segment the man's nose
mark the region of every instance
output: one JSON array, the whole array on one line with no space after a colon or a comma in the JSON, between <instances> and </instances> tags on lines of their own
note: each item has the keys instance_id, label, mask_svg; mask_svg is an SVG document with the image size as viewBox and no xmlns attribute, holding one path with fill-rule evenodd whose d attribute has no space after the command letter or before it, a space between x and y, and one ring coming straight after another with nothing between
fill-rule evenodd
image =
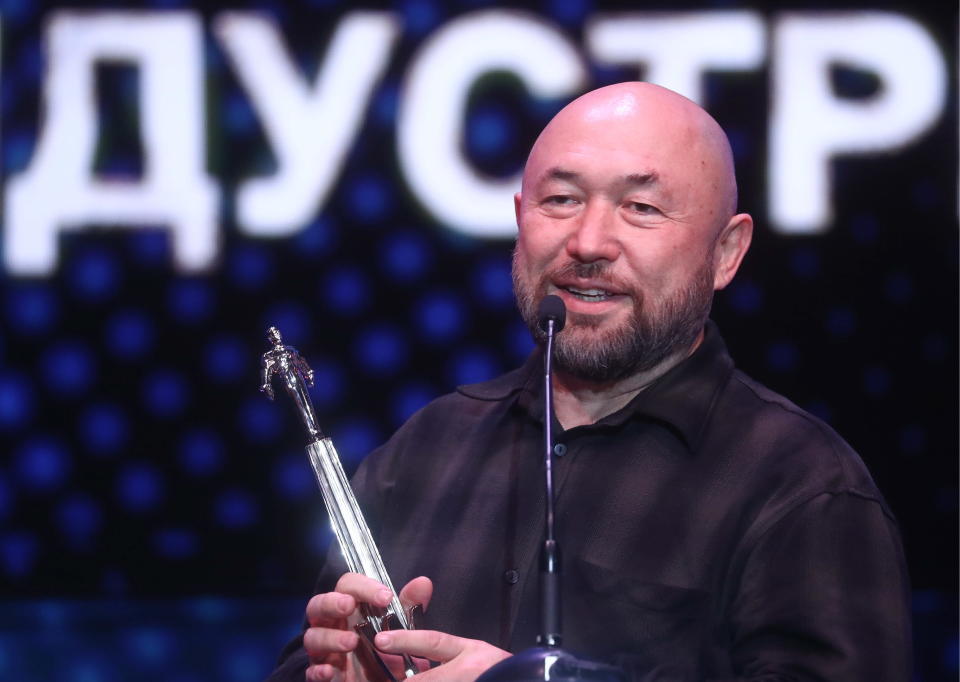
<instances>
[{"instance_id":1,"label":"man's nose","mask_svg":"<svg viewBox=\"0 0 960 682\"><path fill-rule=\"evenodd\" d=\"M600 260L614 261L620 255L620 245L615 228L614 209L598 201L588 203L579 217L575 227L567 239L566 249L571 258L581 262L592 262Z\"/></svg>"}]
</instances>

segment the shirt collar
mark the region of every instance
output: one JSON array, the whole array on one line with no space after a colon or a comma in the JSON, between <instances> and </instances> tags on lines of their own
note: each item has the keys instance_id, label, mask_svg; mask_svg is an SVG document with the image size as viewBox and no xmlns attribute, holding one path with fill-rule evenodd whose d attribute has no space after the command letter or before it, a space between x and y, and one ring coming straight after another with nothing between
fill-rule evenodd
<instances>
[{"instance_id":1,"label":"shirt collar","mask_svg":"<svg viewBox=\"0 0 960 682\"><path fill-rule=\"evenodd\" d=\"M717 395L726 383L733 369L733 362L716 325L708 319L703 341L693 353L647 387L622 408L591 425L577 428L588 429L619 426L631 419L643 418L663 423L674 430L692 452L698 449ZM495 401L515 397L517 404L537 420L542 420L542 351L537 347L521 367L490 381L457 387L459 393L480 400Z\"/></svg>"}]
</instances>

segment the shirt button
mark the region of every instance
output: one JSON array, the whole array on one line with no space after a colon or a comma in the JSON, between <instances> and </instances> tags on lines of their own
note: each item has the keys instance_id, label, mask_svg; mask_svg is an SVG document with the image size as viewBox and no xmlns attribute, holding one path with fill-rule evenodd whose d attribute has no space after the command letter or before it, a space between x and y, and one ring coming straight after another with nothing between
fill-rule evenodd
<instances>
[{"instance_id":1,"label":"shirt button","mask_svg":"<svg viewBox=\"0 0 960 682\"><path fill-rule=\"evenodd\" d=\"M558 443L554 445L553 451L556 456L561 457L567 452L567 446L563 443Z\"/></svg>"},{"instance_id":2,"label":"shirt button","mask_svg":"<svg viewBox=\"0 0 960 682\"><path fill-rule=\"evenodd\" d=\"M510 569L504 572L504 578L505 582L512 585L517 583L519 579L519 572L513 569Z\"/></svg>"}]
</instances>

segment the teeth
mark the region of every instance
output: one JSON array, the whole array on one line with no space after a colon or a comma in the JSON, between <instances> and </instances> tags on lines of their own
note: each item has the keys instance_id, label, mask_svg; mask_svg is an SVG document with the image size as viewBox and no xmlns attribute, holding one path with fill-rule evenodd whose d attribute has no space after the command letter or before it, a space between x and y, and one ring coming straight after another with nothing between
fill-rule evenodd
<instances>
[{"instance_id":1,"label":"teeth","mask_svg":"<svg viewBox=\"0 0 960 682\"><path fill-rule=\"evenodd\" d=\"M573 294L578 298L585 301L591 301L595 302L604 300L610 296L610 293L604 290L595 288L587 289L578 289L567 286L566 290Z\"/></svg>"}]
</instances>

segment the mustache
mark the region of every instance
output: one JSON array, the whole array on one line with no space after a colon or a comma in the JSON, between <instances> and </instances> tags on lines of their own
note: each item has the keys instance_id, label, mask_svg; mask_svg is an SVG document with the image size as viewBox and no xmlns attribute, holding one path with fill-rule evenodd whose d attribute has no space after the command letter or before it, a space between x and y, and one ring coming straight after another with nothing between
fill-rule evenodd
<instances>
[{"instance_id":1,"label":"mustache","mask_svg":"<svg viewBox=\"0 0 960 682\"><path fill-rule=\"evenodd\" d=\"M587 279L610 285L611 289L623 292L629 292L635 294L635 288L632 282L626 281L612 274L610 264L604 261L597 261L586 263L574 261L569 261L546 275L546 279L556 280Z\"/></svg>"}]
</instances>

